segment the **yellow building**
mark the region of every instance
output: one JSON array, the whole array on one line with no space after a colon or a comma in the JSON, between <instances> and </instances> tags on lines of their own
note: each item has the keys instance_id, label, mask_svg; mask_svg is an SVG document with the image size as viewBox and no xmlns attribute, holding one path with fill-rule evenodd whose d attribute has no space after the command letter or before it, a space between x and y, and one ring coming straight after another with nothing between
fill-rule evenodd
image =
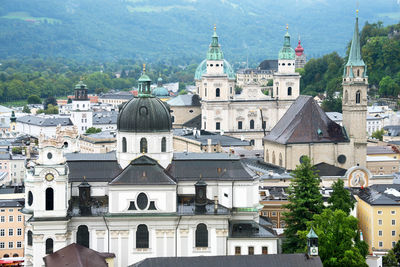
<instances>
[{"instance_id":1,"label":"yellow building","mask_svg":"<svg viewBox=\"0 0 400 267\"><path fill-rule=\"evenodd\" d=\"M357 197L358 202L357 211L357 216L359 220L359 226L362 231L364 240L369 246L370 252L375 254L384 254L393 247L395 243L399 240L400 228L400 184L385 184L377 185L378 184L359 190Z\"/></svg>"},{"instance_id":2,"label":"yellow building","mask_svg":"<svg viewBox=\"0 0 400 267\"><path fill-rule=\"evenodd\" d=\"M24 257L24 215L20 212L23 206L23 199L1 199L0 202L0 258L17 257Z\"/></svg>"}]
</instances>

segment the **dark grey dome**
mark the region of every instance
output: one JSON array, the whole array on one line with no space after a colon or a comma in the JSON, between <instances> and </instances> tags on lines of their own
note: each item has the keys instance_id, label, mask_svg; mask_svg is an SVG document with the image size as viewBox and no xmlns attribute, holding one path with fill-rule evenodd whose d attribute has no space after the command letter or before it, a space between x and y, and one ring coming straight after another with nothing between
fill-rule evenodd
<instances>
[{"instance_id":1,"label":"dark grey dome","mask_svg":"<svg viewBox=\"0 0 400 267\"><path fill-rule=\"evenodd\" d=\"M129 101L124 105L120 111L118 118L117 125L118 130L124 132L147 132L170 131L172 127L172 124L169 105L165 103L159 99L155 97L140 97L138 98L134 98Z\"/></svg>"}]
</instances>

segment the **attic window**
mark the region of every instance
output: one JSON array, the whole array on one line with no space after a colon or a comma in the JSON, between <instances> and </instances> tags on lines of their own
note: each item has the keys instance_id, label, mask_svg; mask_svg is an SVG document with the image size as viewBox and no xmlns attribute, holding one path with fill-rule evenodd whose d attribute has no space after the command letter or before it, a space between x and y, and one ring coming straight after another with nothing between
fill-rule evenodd
<instances>
[{"instance_id":1,"label":"attic window","mask_svg":"<svg viewBox=\"0 0 400 267\"><path fill-rule=\"evenodd\" d=\"M320 138L323 134L322 130L318 128L317 133L319 137L320 135Z\"/></svg>"}]
</instances>

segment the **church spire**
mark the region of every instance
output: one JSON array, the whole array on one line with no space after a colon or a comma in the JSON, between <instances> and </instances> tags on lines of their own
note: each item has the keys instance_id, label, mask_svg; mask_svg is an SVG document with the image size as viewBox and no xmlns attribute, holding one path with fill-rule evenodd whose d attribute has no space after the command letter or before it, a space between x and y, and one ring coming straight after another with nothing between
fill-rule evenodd
<instances>
[{"instance_id":1,"label":"church spire","mask_svg":"<svg viewBox=\"0 0 400 267\"><path fill-rule=\"evenodd\" d=\"M294 49L290 46L290 35L288 31L288 25L286 25L286 33L284 36L284 42L283 46L279 52L278 59L281 60L295 60L295 53Z\"/></svg>"},{"instance_id":2,"label":"church spire","mask_svg":"<svg viewBox=\"0 0 400 267\"><path fill-rule=\"evenodd\" d=\"M348 61L346 65L347 66L365 66L365 64L361 56L361 51L360 40L358 22L358 10L355 12L357 13L356 18L355 28L354 30L353 37L350 50Z\"/></svg>"},{"instance_id":3,"label":"church spire","mask_svg":"<svg viewBox=\"0 0 400 267\"><path fill-rule=\"evenodd\" d=\"M214 24L214 30L212 38L212 41L209 47L209 49L207 53L207 60L223 60L223 55L222 51L218 42L218 36L216 32L216 27Z\"/></svg>"},{"instance_id":4,"label":"church spire","mask_svg":"<svg viewBox=\"0 0 400 267\"><path fill-rule=\"evenodd\" d=\"M143 64L143 70L142 74L138 80L139 97L147 97L151 96L151 90L150 88L151 80L147 74L146 73L145 64Z\"/></svg>"}]
</instances>

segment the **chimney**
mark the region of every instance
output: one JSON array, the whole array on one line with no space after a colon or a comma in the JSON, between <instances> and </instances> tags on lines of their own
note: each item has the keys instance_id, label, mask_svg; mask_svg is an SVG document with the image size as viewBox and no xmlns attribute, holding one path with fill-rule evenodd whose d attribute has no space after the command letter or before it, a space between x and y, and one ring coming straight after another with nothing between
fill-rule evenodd
<instances>
[{"instance_id":1,"label":"chimney","mask_svg":"<svg viewBox=\"0 0 400 267\"><path fill-rule=\"evenodd\" d=\"M210 153L212 152L211 143L212 140L211 139L207 139L207 152Z\"/></svg>"},{"instance_id":2,"label":"chimney","mask_svg":"<svg viewBox=\"0 0 400 267\"><path fill-rule=\"evenodd\" d=\"M214 196L214 212L217 213L218 209L218 196Z\"/></svg>"}]
</instances>

